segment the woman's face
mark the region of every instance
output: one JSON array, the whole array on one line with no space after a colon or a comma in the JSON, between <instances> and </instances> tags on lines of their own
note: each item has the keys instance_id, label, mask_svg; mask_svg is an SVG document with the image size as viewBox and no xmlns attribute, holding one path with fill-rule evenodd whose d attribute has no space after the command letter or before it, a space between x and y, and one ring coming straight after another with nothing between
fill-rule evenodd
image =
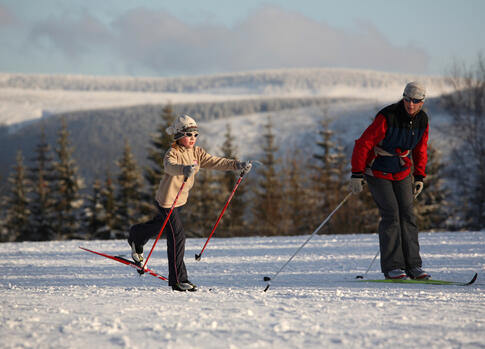
<instances>
[{"instance_id":1,"label":"woman's face","mask_svg":"<svg viewBox=\"0 0 485 349\"><path fill-rule=\"evenodd\" d=\"M414 116L422 109L424 102L424 100L417 100L406 97L403 98L405 108L407 113L412 116Z\"/></svg>"},{"instance_id":2,"label":"woman's face","mask_svg":"<svg viewBox=\"0 0 485 349\"><path fill-rule=\"evenodd\" d=\"M197 139L198 133L196 132L185 132L185 136L179 139L180 144L185 147L189 149L193 148L195 145Z\"/></svg>"}]
</instances>

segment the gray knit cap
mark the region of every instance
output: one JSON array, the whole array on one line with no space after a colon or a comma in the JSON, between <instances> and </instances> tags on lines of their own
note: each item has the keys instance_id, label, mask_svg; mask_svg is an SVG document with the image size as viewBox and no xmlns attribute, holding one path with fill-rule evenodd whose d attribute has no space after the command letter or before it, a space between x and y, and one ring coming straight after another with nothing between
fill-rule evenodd
<instances>
[{"instance_id":1,"label":"gray knit cap","mask_svg":"<svg viewBox=\"0 0 485 349\"><path fill-rule=\"evenodd\" d=\"M424 99L426 94L426 90L424 84L423 84L419 82L415 81L407 84L404 90L404 91L403 95L416 99Z\"/></svg>"}]
</instances>

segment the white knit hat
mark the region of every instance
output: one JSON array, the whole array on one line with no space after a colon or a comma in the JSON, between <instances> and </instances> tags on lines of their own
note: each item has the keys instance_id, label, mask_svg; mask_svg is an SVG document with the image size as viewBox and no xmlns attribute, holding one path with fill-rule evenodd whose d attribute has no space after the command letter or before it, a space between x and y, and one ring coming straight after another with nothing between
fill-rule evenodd
<instances>
[{"instance_id":1,"label":"white knit hat","mask_svg":"<svg viewBox=\"0 0 485 349\"><path fill-rule=\"evenodd\" d=\"M174 139L177 139L183 137L183 133L186 132L191 132L198 131L198 128L196 123L194 119L189 116L185 114L184 115L177 117L173 124L165 130L170 135L174 135Z\"/></svg>"},{"instance_id":2,"label":"white knit hat","mask_svg":"<svg viewBox=\"0 0 485 349\"><path fill-rule=\"evenodd\" d=\"M407 96L411 98L420 99L424 99L426 94L426 89L423 83L416 81L407 84L404 90L404 91L403 95Z\"/></svg>"}]
</instances>

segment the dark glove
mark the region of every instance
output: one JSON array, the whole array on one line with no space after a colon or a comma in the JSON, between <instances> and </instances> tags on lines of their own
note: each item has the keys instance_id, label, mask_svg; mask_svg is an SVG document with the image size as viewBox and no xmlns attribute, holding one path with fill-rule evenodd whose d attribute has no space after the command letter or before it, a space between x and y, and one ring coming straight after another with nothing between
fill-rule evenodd
<instances>
[{"instance_id":1,"label":"dark glove","mask_svg":"<svg viewBox=\"0 0 485 349\"><path fill-rule=\"evenodd\" d=\"M188 165L183 167L183 174L185 178L188 178L195 174L195 173L197 169L197 165Z\"/></svg>"},{"instance_id":2,"label":"dark glove","mask_svg":"<svg viewBox=\"0 0 485 349\"><path fill-rule=\"evenodd\" d=\"M251 161L240 161L242 162L238 162L236 166L237 166L237 170L241 170L244 175L248 173L251 169L252 168L252 164Z\"/></svg>"}]
</instances>

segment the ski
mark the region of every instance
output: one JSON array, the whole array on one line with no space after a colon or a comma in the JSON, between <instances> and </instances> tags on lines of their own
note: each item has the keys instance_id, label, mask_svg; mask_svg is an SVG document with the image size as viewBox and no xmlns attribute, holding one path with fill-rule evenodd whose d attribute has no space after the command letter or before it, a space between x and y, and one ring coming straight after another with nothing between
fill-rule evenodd
<instances>
[{"instance_id":1,"label":"ski","mask_svg":"<svg viewBox=\"0 0 485 349\"><path fill-rule=\"evenodd\" d=\"M105 253L99 252L92 250L79 246L79 248L88 252L102 256L116 261L132 267L135 268L140 275L147 273L159 279L166 281L168 281L168 279L162 275L146 267L143 270L143 267L131 261L120 256L113 256Z\"/></svg>"},{"instance_id":2,"label":"ski","mask_svg":"<svg viewBox=\"0 0 485 349\"><path fill-rule=\"evenodd\" d=\"M466 282L453 281L443 280L427 279L423 280L403 279L375 279L365 280L367 279L355 280L358 282L363 282L386 283L390 283L413 284L419 284L442 285L468 286L473 284L477 279L478 275L476 272L473 277L470 281Z\"/></svg>"}]
</instances>

